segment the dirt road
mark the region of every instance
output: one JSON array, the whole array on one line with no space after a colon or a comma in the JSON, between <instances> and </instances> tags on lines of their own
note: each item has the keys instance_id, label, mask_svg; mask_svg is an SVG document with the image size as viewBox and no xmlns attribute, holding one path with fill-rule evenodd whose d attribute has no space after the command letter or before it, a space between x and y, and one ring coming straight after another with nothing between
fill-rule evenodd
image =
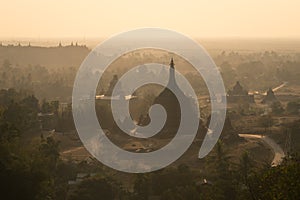
<instances>
[{"instance_id":1,"label":"dirt road","mask_svg":"<svg viewBox=\"0 0 300 200\"><path fill-rule=\"evenodd\" d=\"M275 141L267 136L263 136L256 134L239 134L240 137L247 138L251 138L260 139L264 141L265 143L271 147L273 152L274 152L274 156L273 160L271 164L272 166L276 166L282 162L283 157L285 157L284 151L282 149Z\"/></svg>"}]
</instances>

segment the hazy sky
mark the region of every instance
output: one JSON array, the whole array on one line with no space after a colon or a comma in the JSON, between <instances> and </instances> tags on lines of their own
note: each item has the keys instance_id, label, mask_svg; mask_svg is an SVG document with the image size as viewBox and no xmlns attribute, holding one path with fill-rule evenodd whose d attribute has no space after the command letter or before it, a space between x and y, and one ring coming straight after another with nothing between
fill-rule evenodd
<instances>
[{"instance_id":1,"label":"hazy sky","mask_svg":"<svg viewBox=\"0 0 300 200\"><path fill-rule=\"evenodd\" d=\"M135 28L152 26L172 29L194 37L230 37L234 36L243 37L300 37L300 0L0 0L1 5L0 16L0 37L7 37L11 38L26 37L42 38L53 37L107 37L113 34Z\"/></svg>"}]
</instances>

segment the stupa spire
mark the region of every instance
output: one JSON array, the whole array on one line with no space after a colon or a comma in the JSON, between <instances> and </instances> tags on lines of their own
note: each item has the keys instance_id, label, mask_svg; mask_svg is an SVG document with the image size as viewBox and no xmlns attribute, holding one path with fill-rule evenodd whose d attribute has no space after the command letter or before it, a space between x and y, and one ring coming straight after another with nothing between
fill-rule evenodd
<instances>
[{"instance_id":1,"label":"stupa spire","mask_svg":"<svg viewBox=\"0 0 300 200\"><path fill-rule=\"evenodd\" d=\"M174 65L175 66L173 58L172 57L170 62L169 77L169 81L168 85L170 85L175 86L176 84L175 73L175 69Z\"/></svg>"},{"instance_id":2,"label":"stupa spire","mask_svg":"<svg viewBox=\"0 0 300 200\"><path fill-rule=\"evenodd\" d=\"M175 64L174 63L173 57L172 56L170 63L170 67L174 69Z\"/></svg>"}]
</instances>

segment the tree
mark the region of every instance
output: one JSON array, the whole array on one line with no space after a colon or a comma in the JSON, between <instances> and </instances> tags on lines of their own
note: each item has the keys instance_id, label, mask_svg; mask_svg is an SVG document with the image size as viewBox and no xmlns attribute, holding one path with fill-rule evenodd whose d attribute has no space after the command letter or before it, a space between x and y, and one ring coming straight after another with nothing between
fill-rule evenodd
<instances>
[{"instance_id":1,"label":"tree","mask_svg":"<svg viewBox=\"0 0 300 200\"><path fill-rule=\"evenodd\" d=\"M52 171L56 169L56 166L60 155L59 150L59 142L54 140L54 138L52 137L47 137L45 140L42 136L41 139L41 143L39 147L39 155L43 157L44 158L46 158L48 163L46 163L49 168L50 171Z\"/></svg>"},{"instance_id":2,"label":"tree","mask_svg":"<svg viewBox=\"0 0 300 200\"><path fill-rule=\"evenodd\" d=\"M0 186L1 198L9 200L18 199L31 200L50 199L54 199L55 185L54 179L55 173L55 168L52 166L56 164L51 157L56 150L52 148L52 151L44 151L44 148L35 148L24 151L24 149L18 142L18 135L13 139L11 133L16 131L15 127L4 125L6 126L0 126L1 133L6 132L10 136L9 138L1 136L0 141L0 180L1 178ZM52 140L47 139L47 145L50 145ZM44 146L43 142L40 146Z\"/></svg>"},{"instance_id":3,"label":"tree","mask_svg":"<svg viewBox=\"0 0 300 200\"><path fill-rule=\"evenodd\" d=\"M41 112L46 113L52 113L50 112L57 114L58 114L59 102L60 101L54 101L48 102L44 99L41 106Z\"/></svg>"},{"instance_id":4,"label":"tree","mask_svg":"<svg viewBox=\"0 0 300 200\"><path fill-rule=\"evenodd\" d=\"M185 199L192 200L199 200L199 197L200 195L195 186L180 186L173 189L170 189L166 191L162 194L161 199L168 200L181 200Z\"/></svg>"},{"instance_id":5,"label":"tree","mask_svg":"<svg viewBox=\"0 0 300 200\"><path fill-rule=\"evenodd\" d=\"M150 181L148 176L142 174L138 174L135 181L134 186L134 190L136 198L142 200L148 200L149 194L149 189Z\"/></svg>"},{"instance_id":6,"label":"tree","mask_svg":"<svg viewBox=\"0 0 300 200\"><path fill-rule=\"evenodd\" d=\"M213 182L212 187L215 192L215 194L214 195L216 199L235 199L236 197L236 184L233 179L233 173L231 169L230 168L230 164L229 160L230 158L224 148L224 144L220 141L218 141L212 153L212 156L208 158L207 162L207 178L208 178Z\"/></svg>"},{"instance_id":7,"label":"tree","mask_svg":"<svg viewBox=\"0 0 300 200\"><path fill-rule=\"evenodd\" d=\"M288 102L287 107L286 109L287 113L292 114L299 114L300 106L300 102L292 101L293 102Z\"/></svg>"},{"instance_id":8,"label":"tree","mask_svg":"<svg viewBox=\"0 0 300 200\"><path fill-rule=\"evenodd\" d=\"M70 196L69 200L93 200L97 199L114 200L117 195L114 191L114 186L108 179L101 177L93 177L82 181L77 187L76 191Z\"/></svg>"},{"instance_id":9,"label":"tree","mask_svg":"<svg viewBox=\"0 0 300 200\"><path fill-rule=\"evenodd\" d=\"M285 157L284 161L279 165L275 167L267 168L259 172L252 178L251 182L255 196L255 199L300 199L300 183L299 179L300 175L300 160L298 155L290 155L292 156Z\"/></svg>"},{"instance_id":10,"label":"tree","mask_svg":"<svg viewBox=\"0 0 300 200\"><path fill-rule=\"evenodd\" d=\"M269 129L272 127L273 123L273 119L271 115L265 115L261 117L260 116L259 122L262 127L264 127L265 130L264 130L266 134L268 128Z\"/></svg>"},{"instance_id":11,"label":"tree","mask_svg":"<svg viewBox=\"0 0 300 200\"><path fill-rule=\"evenodd\" d=\"M235 199L236 195L235 186L232 180L232 173L230 169L229 157L224 150L224 148L223 144L219 141L216 146L216 179L214 183L214 188L219 188L220 192L220 199Z\"/></svg>"},{"instance_id":12,"label":"tree","mask_svg":"<svg viewBox=\"0 0 300 200\"><path fill-rule=\"evenodd\" d=\"M240 179L241 179L244 186L246 186L247 190L248 191L242 191L243 199L248 198L255 199L253 192L253 190L249 180L253 174L254 173L253 169L254 165L253 166L252 160L248 152L244 152L242 155L238 168L238 174L240 175Z\"/></svg>"},{"instance_id":13,"label":"tree","mask_svg":"<svg viewBox=\"0 0 300 200\"><path fill-rule=\"evenodd\" d=\"M284 112L284 108L282 106L280 102L274 102L273 104L272 102L271 109L272 109L272 113L278 115L283 113Z\"/></svg>"}]
</instances>

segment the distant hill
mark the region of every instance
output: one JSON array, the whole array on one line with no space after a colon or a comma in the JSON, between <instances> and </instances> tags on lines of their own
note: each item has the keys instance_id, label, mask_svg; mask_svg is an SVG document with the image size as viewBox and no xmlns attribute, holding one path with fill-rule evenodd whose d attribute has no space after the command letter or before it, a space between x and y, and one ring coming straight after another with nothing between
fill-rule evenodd
<instances>
[{"instance_id":1,"label":"distant hill","mask_svg":"<svg viewBox=\"0 0 300 200\"><path fill-rule=\"evenodd\" d=\"M31 66L39 65L51 68L64 67L79 67L82 62L87 55L91 51L85 46L70 45L68 46L46 47L30 46L24 46L16 45L18 46L10 45L5 46L0 44L0 65L4 62L5 58L9 60L11 64L16 65L22 66L33 65Z\"/></svg>"}]
</instances>

